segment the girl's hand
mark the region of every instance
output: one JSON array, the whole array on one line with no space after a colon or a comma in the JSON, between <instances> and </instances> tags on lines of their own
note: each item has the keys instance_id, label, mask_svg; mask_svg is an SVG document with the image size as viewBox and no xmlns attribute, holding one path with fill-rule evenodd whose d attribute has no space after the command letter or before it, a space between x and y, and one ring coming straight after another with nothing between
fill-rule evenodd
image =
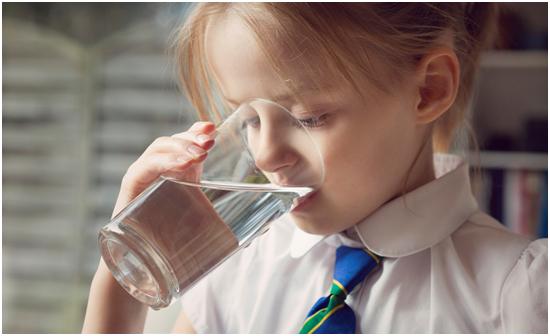
<instances>
[{"instance_id":1,"label":"girl's hand","mask_svg":"<svg viewBox=\"0 0 550 336\"><path fill-rule=\"evenodd\" d=\"M207 151L214 145L214 138L216 134L214 124L210 122L196 122L185 132L175 134L169 137L160 137L155 140L133 164L129 167L122 180L120 191L113 212L113 217L117 214L133 200L137 196L161 175L169 175L173 177L183 176L190 177L198 177L202 165L194 164L203 162L207 155Z\"/></svg>"},{"instance_id":2,"label":"girl's hand","mask_svg":"<svg viewBox=\"0 0 550 336\"><path fill-rule=\"evenodd\" d=\"M200 163L207 157L207 151L214 145L215 127L211 122L197 122L188 131L170 136L157 138L128 169L122 180L121 186L118 198L114 208L113 216L117 214L145 189L161 175L194 177L198 177L202 168ZM142 333L145 321L148 307L130 296L115 280L102 258L100 258L100 263L92 281L86 313L82 331L86 333Z\"/></svg>"}]
</instances>

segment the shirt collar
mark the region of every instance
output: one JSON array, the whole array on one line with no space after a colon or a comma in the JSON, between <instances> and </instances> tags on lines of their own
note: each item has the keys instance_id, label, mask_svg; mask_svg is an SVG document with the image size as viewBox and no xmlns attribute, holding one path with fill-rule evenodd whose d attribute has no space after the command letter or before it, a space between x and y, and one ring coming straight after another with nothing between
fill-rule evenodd
<instances>
[{"instance_id":1,"label":"shirt collar","mask_svg":"<svg viewBox=\"0 0 550 336\"><path fill-rule=\"evenodd\" d=\"M386 257L400 257L410 255L435 245L453 232L469 217L478 209L477 203L471 192L468 166L464 159L456 155L438 153L434 155L434 166L436 179L414 190L383 205L374 212L353 227L343 232L328 236L324 236L309 234L295 226L290 248L291 257L297 258L305 254L322 240L331 245L364 246L378 255Z\"/></svg>"}]
</instances>

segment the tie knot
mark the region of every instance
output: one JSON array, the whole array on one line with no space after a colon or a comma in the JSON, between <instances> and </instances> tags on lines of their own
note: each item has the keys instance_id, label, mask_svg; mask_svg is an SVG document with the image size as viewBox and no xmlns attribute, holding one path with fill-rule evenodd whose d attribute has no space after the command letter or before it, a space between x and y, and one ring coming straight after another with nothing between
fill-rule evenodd
<instances>
[{"instance_id":1,"label":"tie knot","mask_svg":"<svg viewBox=\"0 0 550 336\"><path fill-rule=\"evenodd\" d=\"M345 298L355 287L358 284L362 282L365 278L380 262L380 257L365 249L357 248L353 248L345 246L340 246L336 251L336 259L332 285L331 288L331 294Z\"/></svg>"},{"instance_id":2,"label":"tie knot","mask_svg":"<svg viewBox=\"0 0 550 336\"><path fill-rule=\"evenodd\" d=\"M349 293L347 290L338 280L334 279L330 290L330 294L337 296L343 299L345 299Z\"/></svg>"}]
</instances>

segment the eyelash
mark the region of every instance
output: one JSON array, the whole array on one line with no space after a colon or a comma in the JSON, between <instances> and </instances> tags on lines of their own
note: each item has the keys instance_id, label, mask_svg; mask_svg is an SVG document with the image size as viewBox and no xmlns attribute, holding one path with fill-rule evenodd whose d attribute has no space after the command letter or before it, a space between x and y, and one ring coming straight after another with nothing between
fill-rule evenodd
<instances>
[{"instance_id":1,"label":"eyelash","mask_svg":"<svg viewBox=\"0 0 550 336\"><path fill-rule=\"evenodd\" d=\"M321 114L323 115L302 119L297 119L298 122L303 126L307 128L316 128L324 126L327 118L329 116L326 114ZM250 125L252 127L258 127L255 125L251 125L252 122L259 122L258 117L254 117L244 121L242 125L242 129Z\"/></svg>"},{"instance_id":2,"label":"eyelash","mask_svg":"<svg viewBox=\"0 0 550 336\"><path fill-rule=\"evenodd\" d=\"M298 119L299 122L304 126L308 128L317 128L322 126L325 125L326 120L327 118L327 114L321 114L320 116L316 116L304 119Z\"/></svg>"}]
</instances>

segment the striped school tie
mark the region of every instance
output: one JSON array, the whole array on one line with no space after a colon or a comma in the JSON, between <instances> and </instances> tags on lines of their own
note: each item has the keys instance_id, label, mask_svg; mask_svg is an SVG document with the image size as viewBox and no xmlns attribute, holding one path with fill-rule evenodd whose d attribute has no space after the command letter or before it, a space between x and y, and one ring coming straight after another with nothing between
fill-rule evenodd
<instances>
[{"instance_id":1,"label":"striped school tie","mask_svg":"<svg viewBox=\"0 0 550 336\"><path fill-rule=\"evenodd\" d=\"M345 302L347 295L373 271L381 261L382 258L365 249L356 248L352 248L345 246L340 246L336 251L336 259L332 285L330 289L330 295L319 299L311 309L300 331L301 334L322 333L355 333L356 329L356 320L354 312Z\"/></svg>"}]
</instances>

